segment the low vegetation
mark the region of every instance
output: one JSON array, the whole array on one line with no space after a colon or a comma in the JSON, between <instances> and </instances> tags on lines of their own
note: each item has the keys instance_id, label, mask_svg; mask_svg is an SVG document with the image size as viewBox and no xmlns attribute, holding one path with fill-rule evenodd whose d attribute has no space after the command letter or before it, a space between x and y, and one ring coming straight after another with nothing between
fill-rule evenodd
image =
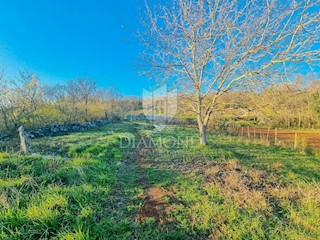
<instances>
[{"instance_id":1,"label":"low vegetation","mask_svg":"<svg viewBox=\"0 0 320 240\"><path fill-rule=\"evenodd\" d=\"M320 239L320 83L319 78L320 0L185 0L157 1L145 0L143 5L111 5L107 8L80 2L53 7L40 4L27 11L27 7L6 5L4 17L19 17L19 21L7 20L5 39L0 38L1 61L0 72L0 239L45 239L78 240L101 239L264 239ZM143 78L134 75L128 66L129 59L137 63L135 68ZM131 50L119 42L129 38L135 45ZM15 71L22 66L29 66L33 72ZM111 85L119 86L125 92L135 96L123 95ZM115 16L105 13L106 9L116 14L121 23L112 20ZM145 79L153 79L157 84L142 84ZM79 71L88 75L64 79L69 76L78 75ZM48 43L39 36L53 36ZM153 89L142 90L142 86L148 86ZM141 51L139 56L134 57L137 50ZM75 15L70 14L69 8L74 10ZM136 39L132 41L132 30ZM29 35L31 39L20 38Z\"/></svg>"},{"instance_id":2,"label":"low vegetation","mask_svg":"<svg viewBox=\"0 0 320 240\"><path fill-rule=\"evenodd\" d=\"M224 135L209 134L209 146L200 146L197 140L197 130L193 128L168 127L160 133L155 131L151 125L143 123L123 122L80 133L34 140L31 146L38 155L22 156L6 153L0 155L0 239L248 239L320 239L320 159L316 156L311 156L275 146L267 146Z\"/></svg>"}]
</instances>

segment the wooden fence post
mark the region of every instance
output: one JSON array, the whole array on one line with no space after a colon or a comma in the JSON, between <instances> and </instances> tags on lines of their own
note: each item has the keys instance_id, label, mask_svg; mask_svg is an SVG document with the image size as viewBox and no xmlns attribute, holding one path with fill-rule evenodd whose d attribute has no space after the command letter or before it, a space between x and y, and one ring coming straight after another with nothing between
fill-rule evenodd
<instances>
[{"instance_id":1,"label":"wooden fence post","mask_svg":"<svg viewBox=\"0 0 320 240\"><path fill-rule=\"evenodd\" d=\"M260 139L262 139L262 129L260 127Z\"/></svg>"},{"instance_id":2,"label":"wooden fence post","mask_svg":"<svg viewBox=\"0 0 320 240\"><path fill-rule=\"evenodd\" d=\"M298 147L298 140L299 142L298 137L298 133L295 133L294 144L294 149L297 149Z\"/></svg>"},{"instance_id":3,"label":"wooden fence post","mask_svg":"<svg viewBox=\"0 0 320 240\"><path fill-rule=\"evenodd\" d=\"M269 140L269 137L270 127L268 127L267 136L267 140Z\"/></svg>"},{"instance_id":4,"label":"wooden fence post","mask_svg":"<svg viewBox=\"0 0 320 240\"><path fill-rule=\"evenodd\" d=\"M247 133L249 139L250 137L250 127L248 125L247 129Z\"/></svg>"},{"instance_id":5,"label":"wooden fence post","mask_svg":"<svg viewBox=\"0 0 320 240\"><path fill-rule=\"evenodd\" d=\"M256 128L254 126L254 140L256 137Z\"/></svg>"},{"instance_id":6,"label":"wooden fence post","mask_svg":"<svg viewBox=\"0 0 320 240\"><path fill-rule=\"evenodd\" d=\"M278 131L277 133L277 128L275 128L275 145L277 142L277 137Z\"/></svg>"},{"instance_id":7,"label":"wooden fence post","mask_svg":"<svg viewBox=\"0 0 320 240\"><path fill-rule=\"evenodd\" d=\"M23 154L27 155L31 153L30 146L28 142L27 136L25 131L22 125L18 130L19 130L20 142L20 148Z\"/></svg>"}]
</instances>

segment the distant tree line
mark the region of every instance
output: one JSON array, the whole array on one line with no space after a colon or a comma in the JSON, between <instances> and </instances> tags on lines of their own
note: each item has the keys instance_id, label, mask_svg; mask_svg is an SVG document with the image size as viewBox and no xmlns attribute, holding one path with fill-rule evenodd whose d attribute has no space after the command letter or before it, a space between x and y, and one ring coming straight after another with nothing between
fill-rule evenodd
<instances>
[{"instance_id":1,"label":"distant tree line","mask_svg":"<svg viewBox=\"0 0 320 240\"><path fill-rule=\"evenodd\" d=\"M260 91L252 91L244 90L230 91L220 98L215 108L215 112L209 125L213 126L235 126L235 127L252 125L270 127L274 127L300 129L320 128L320 80L307 80L302 77L298 77L294 82L287 82L275 83L267 87ZM189 97L181 94L179 100L179 116L183 118L196 118L195 114L191 111L188 102Z\"/></svg>"},{"instance_id":2,"label":"distant tree line","mask_svg":"<svg viewBox=\"0 0 320 240\"><path fill-rule=\"evenodd\" d=\"M111 87L107 89L98 88L95 81L89 78L84 77L68 81L64 84L48 85L43 84L40 79L36 76L27 72L20 72L19 77L11 79L5 79L2 73L0 76L0 132L11 133L15 132L20 125L24 125L27 128L36 128L55 123L60 124L65 124L78 123L102 119L113 119L131 111L141 109L141 101L134 97L123 97L115 88Z\"/></svg>"},{"instance_id":3,"label":"distant tree line","mask_svg":"<svg viewBox=\"0 0 320 240\"><path fill-rule=\"evenodd\" d=\"M125 97L112 87L106 89L98 88L94 80L87 78L79 78L68 81L64 84L48 85L43 84L35 75L25 72L21 72L18 78L6 80L0 73L0 133L14 133L22 125L29 129L39 128L51 124L67 124L78 123L103 119L114 119L131 114L142 114L142 100L135 97ZM292 82L283 82L275 83L259 91L250 91L246 89L230 91L224 94L216 104L212 118L209 123L209 127L242 126L250 125L300 129L301 128L320 128L320 81L314 78L310 79L299 76ZM197 117L191 106L193 97L191 94L181 93L178 98L178 111L175 117L194 121Z\"/></svg>"}]
</instances>

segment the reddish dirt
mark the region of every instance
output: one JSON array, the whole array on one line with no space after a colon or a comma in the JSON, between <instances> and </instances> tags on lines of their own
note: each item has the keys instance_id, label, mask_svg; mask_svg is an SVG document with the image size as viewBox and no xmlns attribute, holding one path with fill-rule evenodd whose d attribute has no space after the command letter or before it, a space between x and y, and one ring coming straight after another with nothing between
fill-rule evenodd
<instances>
[{"instance_id":1,"label":"reddish dirt","mask_svg":"<svg viewBox=\"0 0 320 240\"><path fill-rule=\"evenodd\" d=\"M166 216L166 212L174 209L174 206L167 203L167 199L171 199L172 193L167 191L163 188L158 187L149 185L147 175L144 169L148 168L148 160L147 162L148 154L154 150L150 149L140 148L135 151L132 156L134 160L140 167L139 172L139 177L138 181L140 186L141 186L145 189L144 193L142 197L144 202L135 219L141 222L145 221L149 218L154 218L157 223L164 223L170 221Z\"/></svg>"},{"instance_id":2,"label":"reddish dirt","mask_svg":"<svg viewBox=\"0 0 320 240\"><path fill-rule=\"evenodd\" d=\"M156 187L150 187L150 188L146 190L146 196L144 200L144 204L140 210L138 216L137 214L137 219L140 221L144 221L148 218L153 218L155 219L157 223L162 223L167 222L166 212L169 211L173 210L174 206L170 205L171 204L166 203L166 198L170 197L171 193L167 192L165 189Z\"/></svg>"}]
</instances>

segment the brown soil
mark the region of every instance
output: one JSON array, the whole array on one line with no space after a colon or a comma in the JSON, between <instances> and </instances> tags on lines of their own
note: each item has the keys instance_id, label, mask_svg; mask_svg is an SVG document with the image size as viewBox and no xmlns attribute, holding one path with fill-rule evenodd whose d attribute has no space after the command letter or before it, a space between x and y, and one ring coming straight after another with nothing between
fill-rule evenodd
<instances>
[{"instance_id":1,"label":"brown soil","mask_svg":"<svg viewBox=\"0 0 320 240\"><path fill-rule=\"evenodd\" d=\"M144 193L142 197L144 203L140 210L135 218L137 220L140 222L145 222L149 218L153 218L158 223L164 223L170 221L166 216L166 212L174 209L174 206L168 203L168 199L171 199L172 193L167 191L163 188L158 187L149 185L147 175L144 169L148 168L148 157L153 150L153 149L138 148L132 156L134 160L139 166L138 181L139 185L145 189Z\"/></svg>"},{"instance_id":2,"label":"brown soil","mask_svg":"<svg viewBox=\"0 0 320 240\"><path fill-rule=\"evenodd\" d=\"M144 201L144 203L137 216L137 218L140 222L144 221L148 218L153 218L155 219L157 223L163 223L168 221L167 217L166 216L166 212L169 211L173 210L174 206L171 205L167 203L166 199L172 194L162 188L154 187L150 187L150 188L146 190L146 195Z\"/></svg>"}]
</instances>

